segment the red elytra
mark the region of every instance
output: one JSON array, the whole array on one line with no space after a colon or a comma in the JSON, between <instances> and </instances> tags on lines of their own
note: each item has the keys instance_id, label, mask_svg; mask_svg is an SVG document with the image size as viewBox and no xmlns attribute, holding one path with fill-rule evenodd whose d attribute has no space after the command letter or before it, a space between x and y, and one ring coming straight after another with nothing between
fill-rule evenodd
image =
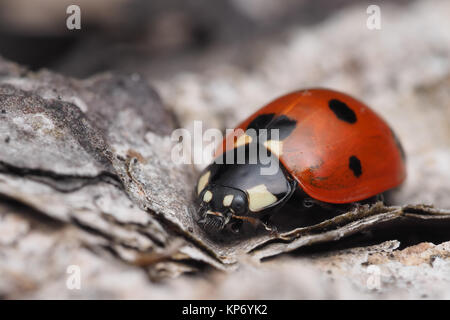
<instances>
[{"instance_id":1,"label":"red elytra","mask_svg":"<svg viewBox=\"0 0 450 320\"><path fill-rule=\"evenodd\" d=\"M235 139L246 130L250 122L260 115L273 113L277 115L284 115L297 121L294 131L282 143L282 152L279 157L280 161L291 175L298 181L300 187L312 198L329 203L349 203L369 198L400 185L406 177L405 163L401 147L393 132L384 120L367 106L349 95L329 89L307 89L294 92L278 98L259 110L236 127L236 133L227 136L217 150L216 157L234 145ZM358 158L361 172L357 175L349 169L349 160L352 156Z\"/></svg>"}]
</instances>

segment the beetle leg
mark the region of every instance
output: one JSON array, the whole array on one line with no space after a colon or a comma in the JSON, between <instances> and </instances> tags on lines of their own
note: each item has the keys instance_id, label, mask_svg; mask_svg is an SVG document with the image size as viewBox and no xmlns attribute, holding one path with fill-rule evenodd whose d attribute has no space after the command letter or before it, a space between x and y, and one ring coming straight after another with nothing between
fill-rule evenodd
<instances>
[{"instance_id":1,"label":"beetle leg","mask_svg":"<svg viewBox=\"0 0 450 320\"><path fill-rule=\"evenodd\" d=\"M231 217L237 219L248 222L255 227L256 227L261 223L262 223L259 219L253 218L252 217L240 216L232 214Z\"/></svg>"}]
</instances>

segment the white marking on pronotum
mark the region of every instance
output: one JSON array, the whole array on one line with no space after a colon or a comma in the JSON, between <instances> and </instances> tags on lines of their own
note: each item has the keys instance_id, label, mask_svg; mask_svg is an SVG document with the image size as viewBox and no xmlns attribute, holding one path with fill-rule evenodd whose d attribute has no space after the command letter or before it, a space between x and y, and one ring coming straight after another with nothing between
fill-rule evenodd
<instances>
[{"instance_id":1,"label":"white marking on pronotum","mask_svg":"<svg viewBox=\"0 0 450 320\"><path fill-rule=\"evenodd\" d=\"M208 190L209 191L206 191L203 197L203 201L207 203L210 202L213 196L212 192Z\"/></svg>"},{"instance_id":2,"label":"white marking on pronotum","mask_svg":"<svg viewBox=\"0 0 450 320\"><path fill-rule=\"evenodd\" d=\"M264 142L264 146L268 149L274 154L278 156L278 157L282 155L283 147L283 142L279 140L269 140Z\"/></svg>"},{"instance_id":3,"label":"white marking on pronotum","mask_svg":"<svg viewBox=\"0 0 450 320\"><path fill-rule=\"evenodd\" d=\"M252 142L252 137L244 133L245 134L240 135L237 139L235 143L235 147L237 147L248 144Z\"/></svg>"},{"instance_id":4,"label":"white marking on pronotum","mask_svg":"<svg viewBox=\"0 0 450 320\"><path fill-rule=\"evenodd\" d=\"M200 194L207 184L209 180L210 174L211 174L210 171L208 171L200 177L198 181L197 190L198 194Z\"/></svg>"},{"instance_id":5,"label":"white marking on pronotum","mask_svg":"<svg viewBox=\"0 0 450 320\"><path fill-rule=\"evenodd\" d=\"M235 195L230 194L228 195L226 195L223 200L223 206L228 207L230 206L233 200L234 196Z\"/></svg>"},{"instance_id":6,"label":"white marking on pronotum","mask_svg":"<svg viewBox=\"0 0 450 320\"><path fill-rule=\"evenodd\" d=\"M263 183L252 188L246 190L249 196L249 208L252 212L256 212L261 210L277 201L277 199L273 194L268 191L266 186Z\"/></svg>"}]
</instances>

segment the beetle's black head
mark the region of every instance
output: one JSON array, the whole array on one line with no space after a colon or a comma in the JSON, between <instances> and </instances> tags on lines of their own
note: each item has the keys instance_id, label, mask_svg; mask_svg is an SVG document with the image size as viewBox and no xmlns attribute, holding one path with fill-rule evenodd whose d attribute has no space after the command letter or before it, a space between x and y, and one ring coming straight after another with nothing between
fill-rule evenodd
<instances>
[{"instance_id":1,"label":"beetle's black head","mask_svg":"<svg viewBox=\"0 0 450 320\"><path fill-rule=\"evenodd\" d=\"M296 121L285 116L277 116L272 113L259 115L248 126L245 134L240 135L234 143L234 147L221 154L206 168L198 179L197 188L197 195L200 206L199 213L199 223L207 230L220 231L229 225L234 232L238 232L243 221L247 221L256 226L260 224L260 214L285 202L294 189L288 179L288 175L280 163L278 153L282 151L280 141L289 136L296 126Z\"/></svg>"},{"instance_id":2,"label":"beetle's black head","mask_svg":"<svg viewBox=\"0 0 450 320\"><path fill-rule=\"evenodd\" d=\"M200 206L198 213L199 218L199 223L206 229L219 231L229 226L232 231L237 231L236 228L240 225L240 221L236 221L235 217L245 215L248 211L248 201L246 193L238 189L218 185L210 184L199 195L198 199Z\"/></svg>"}]
</instances>

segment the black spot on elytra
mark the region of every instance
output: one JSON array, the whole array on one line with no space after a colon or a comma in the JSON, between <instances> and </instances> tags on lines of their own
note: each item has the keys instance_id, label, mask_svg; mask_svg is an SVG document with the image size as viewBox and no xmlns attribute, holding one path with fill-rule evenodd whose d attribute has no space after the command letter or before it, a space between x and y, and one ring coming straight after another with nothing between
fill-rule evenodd
<instances>
[{"instance_id":1,"label":"black spot on elytra","mask_svg":"<svg viewBox=\"0 0 450 320\"><path fill-rule=\"evenodd\" d=\"M284 115L279 116L275 118L275 114L271 113L272 114L264 114L260 115L253 120L251 122L246 129L254 129L257 131L261 129L267 129L268 137L267 135L267 140L271 140L271 130L274 129L279 130L279 135L276 140L283 140L289 136L295 128L297 121L290 118Z\"/></svg>"},{"instance_id":2,"label":"black spot on elytra","mask_svg":"<svg viewBox=\"0 0 450 320\"><path fill-rule=\"evenodd\" d=\"M289 136L295 128L296 126L297 121L289 118L284 115L280 115L282 116L277 117L270 123L268 127L269 131L268 133L269 135L268 139L271 139L270 134L270 130L275 129L279 130L279 135L278 139L283 140Z\"/></svg>"},{"instance_id":3,"label":"black spot on elytra","mask_svg":"<svg viewBox=\"0 0 450 320\"><path fill-rule=\"evenodd\" d=\"M256 117L256 118L251 121L247 128L248 129L254 129L256 130L260 129L267 128L267 127L274 117L276 115L273 113L269 114L263 114Z\"/></svg>"},{"instance_id":4,"label":"black spot on elytra","mask_svg":"<svg viewBox=\"0 0 450 320\"><path fill-rule=\"evenodd\" d=\"M352 124L356 122L357 118L355 113L352 109L348 107L348 105L341 101L336 99L333 99L329 101L329 108L333 111L337 118L341 120Z\"/></svg>"},{"instance_id":5,"label":"black spot on elytra","mask_svg":"<svg viewBox=\"0 0 450 320\"><path fill-rule=\"evenodd\" d=\"M354 155L349 158L349 166L350 170L352 170L354 175L358 178L362 173L362 169L360 160L355 156Z\"/></svg>"}]
</instances>

